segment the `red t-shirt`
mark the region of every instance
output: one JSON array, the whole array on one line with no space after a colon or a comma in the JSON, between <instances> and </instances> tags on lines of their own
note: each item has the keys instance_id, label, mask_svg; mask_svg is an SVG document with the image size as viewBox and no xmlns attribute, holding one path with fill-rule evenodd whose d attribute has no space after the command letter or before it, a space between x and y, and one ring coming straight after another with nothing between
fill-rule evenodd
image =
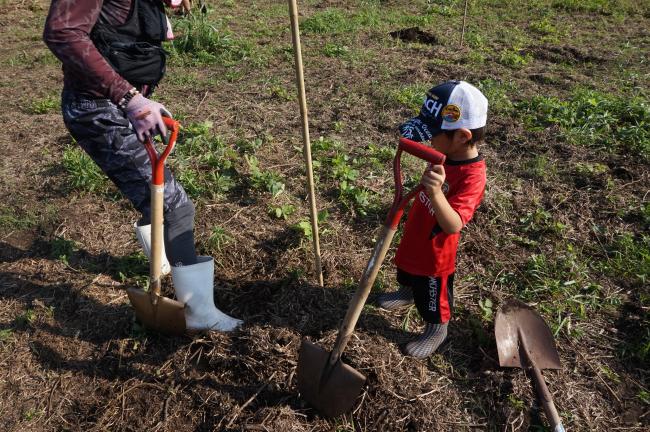
<instances>
[{"instance_id":1,"label":"red t-shirt","mask_svg":"<svg viewBox=\"0 0 650 432\"><path fill-rule=\"evenodd\" d=\"M395 263L398 268L413 275L430 276L445 276L455 272L455 261L460 233L450 234L445 233L438 224L429 197L425 192L421 191L416 197L408 215L401 242L396 253ZM446 178L443 188L446 197L450 205L459 215L464 226L469 222L482 199L486 182L486 165L481 155L475 158L463 161L453 161L447 160L444 165Z\"/></svg>"}]
</instances>

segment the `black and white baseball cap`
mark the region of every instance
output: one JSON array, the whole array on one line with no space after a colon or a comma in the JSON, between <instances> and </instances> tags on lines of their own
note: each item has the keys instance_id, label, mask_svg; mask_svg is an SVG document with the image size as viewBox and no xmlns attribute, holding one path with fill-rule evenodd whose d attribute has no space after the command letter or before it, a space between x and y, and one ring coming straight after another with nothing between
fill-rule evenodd
<instances>
[{"instance_id":1,"label":"black and white baseball cap","mask_svg":"<svg viewBox=\"0 0 650 432\"><path fill-rule=\"evenodd\" d=\"M474 129L486 126L488 102L485 96L475 87L464 81L448 81L430 89L418 116L402 124L399 129L402 136L411 140L421 142L427 141L439 134L443 130L452 130L461 128Z\"/></svg>"}]
</instances>

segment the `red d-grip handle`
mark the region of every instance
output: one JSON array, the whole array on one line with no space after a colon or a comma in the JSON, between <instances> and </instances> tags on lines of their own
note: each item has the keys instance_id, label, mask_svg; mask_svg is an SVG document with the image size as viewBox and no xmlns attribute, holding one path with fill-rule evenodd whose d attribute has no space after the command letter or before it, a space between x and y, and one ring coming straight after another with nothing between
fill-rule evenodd
<instances>
[{"instance_id":1,"label":"red d-grip handle","mask_svg":"<svg viewBox=\"0 0 650 432\"><path fill-rule=\"evenodd\" d=\"M430 147L403 137L399 140L399 148L404 151L412 155L436 165L440 165L444 164L446 157L445 155Z\"/></svg>"},{"instance_id":2,"label":"red d-grip handle","mask_svg":"<svg viewBox=\"0 0 650 432\"><path fill-rule=\"evenodd\" d=\"M416 194L423 190L423 186L421 184L405 195L403 191L401 169L401 153L405 152L424 160L434 165L443 165L446 159L445 155L434 149L423 144L401 137L399 143L398 148L393 163L393 167L395 183L395 193L392 207L387 216L384 225L390 229L396 230L405 207Z\"/></svg>"},{"instance_id":3,"label":"red d-grip handle","mask_svg":"<svg viewBox=\"0 0 650 432\"><path fill-rule=\"evenodd\" d=\"M152 142L151 138L147 138L144 143L145 148L147 152L152 165L152 184L159 186L164 184L164 164L166 159L173 149L175 145L177 137L180 127L180 123L169 117L163 117L163 120L168 130L168 137L163 136L162 138L166 147L160 156Z\"/></svg>"}]
</instances>

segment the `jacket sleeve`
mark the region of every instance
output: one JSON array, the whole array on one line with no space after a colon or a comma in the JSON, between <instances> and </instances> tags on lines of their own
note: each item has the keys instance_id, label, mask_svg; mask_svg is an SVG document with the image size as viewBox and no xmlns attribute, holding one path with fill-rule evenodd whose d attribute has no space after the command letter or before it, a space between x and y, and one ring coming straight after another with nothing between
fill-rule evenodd
<instances>
[{"instance_id":1,"label":"jacket sleeve","mask_svg":"<svg viewBox=\"0 0 650 432\"><path fill-rule=\"evenodd\" d=\"M133 86L115 71L99 52L90 39L90 33L98 18L104 0L53 0L45 24L43 36L44 41L51 51L63 64L64 70L72 74L77 78L83 81L84 87L92 89L117 103Z\"/></svg>"}]
</instances>

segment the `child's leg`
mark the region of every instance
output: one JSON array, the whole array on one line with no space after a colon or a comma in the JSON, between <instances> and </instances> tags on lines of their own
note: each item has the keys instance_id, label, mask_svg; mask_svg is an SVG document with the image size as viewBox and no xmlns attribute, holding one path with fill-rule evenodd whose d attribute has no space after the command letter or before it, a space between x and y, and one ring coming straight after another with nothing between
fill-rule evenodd
<instances>
[{"instance_id":1,"label":"child's leg","mask_svg":"<svg viewBox=\"0 0 650 432\"><path fill-rule=\"evenodd\" d=\"M412 305L414 302L412 290L409 286L400 285L400 289L397 291L385 293L379 295L376 301L377 305L382 308L388 310L393 310L407 306Z\"/></svg>"},{"instance_id":2,"label":"child's leg","mask_svg":"<svg viewBox=\"0 0 650 432\"><path fill-rule=\"evenodd\" d=\"M397 268L397 281L401 287L398 291L385 293L378 296L375 303L380 307L387 310L392 310L411 305L414 303L412 288L412 278L413 276Z\"/></svg>"},{"instance_id":3,"label":"child's leg","mask_svg":"<svg viewBox=\"0 0 650 432\"><path fill-rule=\"evenodd\" d=\"M417 282L413 289L415 304L426 325L424 332L405 346L406 354L419 358L425 358L434 353L447 336L447 328L453 307L453 284L454 274L444 277L417 277Z\"/></svg>"}]
</instances>

